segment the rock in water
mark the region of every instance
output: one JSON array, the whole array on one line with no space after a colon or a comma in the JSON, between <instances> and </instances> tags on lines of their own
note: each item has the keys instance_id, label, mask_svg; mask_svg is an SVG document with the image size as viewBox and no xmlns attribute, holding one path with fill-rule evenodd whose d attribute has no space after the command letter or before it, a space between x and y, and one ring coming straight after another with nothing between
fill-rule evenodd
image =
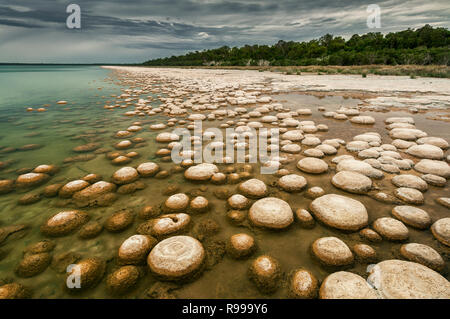
<instances>
[{"instance_id":1,"label":"rock in water","mask_svg":"<svg viewBox=\"0 0 450 319\"><path fill-rule=\"evenodd\" d=\"M261 292L266 293L270 293L274 291L278 288L279 284L279 280L281 276L281 272L280 267L278 261L270 256L264 255L255 259L252 263L249 270L250 278L256 285Z\"/></svg>"},{"instance_id":2,"label":"rock in water","mask_svg":"<svg viewBox=\"0 0 450 319\"><path fill-rule=\"evenodd\" d=\"M336 187L352 193L356 193L363 194L368 192L372 188L372 183L371 179L366 176L356 172L348 171L342 171L334 175L332 179L332 184Z\"/></svg>"},{"instance_id":3,"label":"rock in water","mask_svg":"<svg viewBox=\"0 0 450 319\"><path fill-rule=\"evenodd\" d=\"M437 240L443 244L447 246L450 246L450 217L446 217L448 218L442 218L436 221L431 227L431 229L432 233Z\"/></svg>"},{"instance_id":4,"label":"rock in water","mask_svg":"<svg viewBox=\"0 0 450 319\"><path fill-rule=\"evenodd\" d=\"M313 243L312 247L312 251L315 256L324 264L328 266L342 266L351 264L354 260L353 254L347 245L343 241L338 238L334 237L324 237L318 239Z\"/></svg>"},{"instance_id":5,"label":"rock in water","mask_svg":"<svg viewBox=\"0 0 450 319\"><path fill-rule=\"evenodd\" d=\"M321 286L319 294L321 299L377 299L377 294L373 288L367 283L365 279L358 275L350 272L340 271L341 272L336 272L326 277Z\"/></svg>"},{"instance_id":6,"label":"rock in water","mask_svg":"<svg viewBox=\"0 0 450 319\"><path fill-rule=\"evenodd\" d=\"M386 260L377 264L370 270L368 280L381 296L382 298L391 299L450 299L450 284L443 276L427 267L417 263L398 260Z\"/></svg>"},{"instance_id":7,"label":"rock in water","mask_svg":"<svg viewBox=\"0 0 450 319\"><path fill-rule=\"evenodd\" d=\"M252 205L249 211L249 217L253 224L267 228L280 229L288 227L293 221L293 213L291 208L288 203L280 199L272 197L267 197L269 198L264 198L257 201Z\"/></svg>"},{"instance_id":8,"label":"rock in water","mask_svg":"<svg viewBox=\"0 0 450 319\"><path fill-rule=\"evenodd\" d=\"M310 208L316 218L318 219L328 226L343 230L356 231L366 226L368 222L368 216L367 211L364 205L358 201L347 197L335 194L327 194L316 199L310 204Z\"/></svg>"},{"instance_id":9,"label":"rock in water","mask_svg":"<svg viewBox=\"0 0 450 319\"><path fill-rule=\"evenodd\" d=\"M64 236L74 231L80 227L88 221L89 217L87 213L81 211L75 210L69 211L63 211L52 216L41 226L41 232L46 235L56 237L60 236Z\"/></svg>"},{"instance_id":10,"label":"rock in water","mask_svg":"<svg viewBox=\"0 0 450 319\"><path fill-rule=\"evenodd\" d=\"M175 236L166 239L158 243L151 251L147 258L147 262L152 272L163 279L168 280L175 280L188 279L200 270L205 258L205 252L201 243L197 240L188 236Z\"/></svg>"}]
</instances>

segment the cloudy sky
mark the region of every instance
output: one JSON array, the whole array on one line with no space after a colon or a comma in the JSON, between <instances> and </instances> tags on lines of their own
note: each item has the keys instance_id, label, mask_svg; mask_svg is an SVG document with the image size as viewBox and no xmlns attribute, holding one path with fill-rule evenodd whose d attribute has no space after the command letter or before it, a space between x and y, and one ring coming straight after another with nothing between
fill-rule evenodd
<instances>
[{"instance_id":1,"label":"cloudy sky","mask_svg":"<svg viewBox=\"0 0 450 319\"><path fill-rule=\"evenodd\" d=\"M300 41L313 39L327 33L348 37L353 34L377 31L384 33L422 26L427 23L436 26L449 27L450 7L448 0L381 0L377 1L339 0L119 0L0 0L0 62L111 63L124 63L141 62L153 58L182 54L190 51L223 46L240 46L246 44L272 44L281 39ZM66 24L66 7L73 2L81 7L81 29L67 29ZM367 29L367 6L373 3L381 7L381 29Z\"/></svg>"}]
</instances>

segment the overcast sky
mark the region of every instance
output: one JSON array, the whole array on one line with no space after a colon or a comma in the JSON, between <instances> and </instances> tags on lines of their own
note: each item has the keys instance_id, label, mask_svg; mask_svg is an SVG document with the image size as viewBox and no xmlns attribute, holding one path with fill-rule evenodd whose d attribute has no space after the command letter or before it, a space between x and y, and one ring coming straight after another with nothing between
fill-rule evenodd
<instances>
[{"instance_id":1,"label":"overcast sky","mask_svg":"<svg viewBox=\"0 0 450 319\"><path fill-rule=\"evenodd\" d=\"M317 38L327 33L348 37L356 33L360 34L375 31L384 33L422 26L427 23L436 26L449 27L450 7L448 0L393 0L369 1L347 0L142 0L0 0L0 62L113 63L142 62L152 58L183 54L190 51L223 46L240 46L247 44L272 44L281 39L300 41ZM66 24L66 8L71 2L81 6L81 29L67 29ZM367 27L367 6L372 3L381 6L381 29L371 29Z\"/></svg>"}]
</instances>

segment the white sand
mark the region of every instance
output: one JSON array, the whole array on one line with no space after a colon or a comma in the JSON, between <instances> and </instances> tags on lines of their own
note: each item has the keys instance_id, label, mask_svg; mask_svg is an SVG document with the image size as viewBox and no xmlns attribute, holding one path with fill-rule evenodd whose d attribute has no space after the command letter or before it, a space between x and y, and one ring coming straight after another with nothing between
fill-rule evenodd
<instances>
[{"instance_id":1,"label":"white sand","mask_svg":"<svg viewBox=\"0 0 450 319\"><path fill-rule=\"evenodd\" d=\"M137 73L141 76L158 77L178 81L181 87L197 85L200 92L212 92L225 88L244 89L248 90L252 88L263 93L271 93L301 91L314 91L331 92L338 91L365 92L376 94L377 98L365 100L374 107L383 106L430 108L450 108L450 79L434 78L420 78L412 79L407 76L386 76L368 75L365 79L360 75L314 75L310 74L294 75L288 75L272 72L261 72L253 70L197 69L129 67L106 66L105 68L127 72Z\"/></svg>"}]
</instances>

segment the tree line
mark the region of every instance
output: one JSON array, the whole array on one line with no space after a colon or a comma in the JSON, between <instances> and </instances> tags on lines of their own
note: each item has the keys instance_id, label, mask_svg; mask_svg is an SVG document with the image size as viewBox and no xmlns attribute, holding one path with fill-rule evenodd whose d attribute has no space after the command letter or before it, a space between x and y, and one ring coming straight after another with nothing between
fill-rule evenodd
<instances>
[{"instance_id":1,"label":"tree line","mask_svg":"<svg viewBox=\"0 0 450 319\"><path fill-rule=\"evenodd\" d=\"M155 59L144 62L144 65L155 66L200 66L209 65L232 66L255 66L259 65L282 66L337 65L343 66L380 64L385 65L450 65L450 31L443 27L434 28L428 24L415 30L409 29L384 35L379 32L372 32L362 35L355 34L347 40L340 36L336 37L328 33L320 38L305 42L285 41L281 40L272 46L266 45L246 45L242 47L231 47L225 46L215 49L191 52L184 55Z\"/></svg>"}]
</instances>

